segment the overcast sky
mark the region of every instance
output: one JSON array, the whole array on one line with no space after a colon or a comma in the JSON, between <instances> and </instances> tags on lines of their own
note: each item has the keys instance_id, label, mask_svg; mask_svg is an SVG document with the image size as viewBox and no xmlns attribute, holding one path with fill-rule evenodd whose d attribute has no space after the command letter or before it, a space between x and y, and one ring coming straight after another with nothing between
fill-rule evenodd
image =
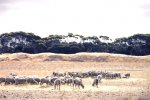
<instances>
[{"instance_id":1,"label":"overcast sky","mask_svg":"<svg viewBox=\"0 0 150 100\"><path fill-rule=\"evenodd\" d=\"M0 0L0 33L19 31L32 32L39 36L44 37L48 36L50 34L66 34L69 32L76 34L80 34L88 36L89 35L105 35L110 37L113 38L130 36L137 33L150 33L150 0Z\"/></svg>"}]
</instances>

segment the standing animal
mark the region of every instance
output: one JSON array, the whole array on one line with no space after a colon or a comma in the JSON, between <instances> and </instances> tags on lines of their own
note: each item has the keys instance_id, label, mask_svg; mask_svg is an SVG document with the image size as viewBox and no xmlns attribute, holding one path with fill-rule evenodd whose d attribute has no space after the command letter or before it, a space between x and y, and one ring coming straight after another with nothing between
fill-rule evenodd
<instances>
[{"instance_id":1,"label":"standing animal","mask_svg":"<svg viewBox=\"0 0 150 100\"><path fill-rule=\"evenodd\" d=\"M64 74L63 73L53 72L53 76L58 76L56 77L64 76Z\"/></svg>"},{"instance_id":2,"label":"standing animal","mask_svg":"<svg viewBox=\"0 0 150 100\"><path fill-rule=\"evenodd\" d=\"M11 73L8 75L13 76L14 76L14 77L18 75L15 73Z\"/></svg>"},{"instance_id":3,"label":"standing animal","mask_svg":"<svg viewBox=\"0 0 150 100\"><path fill-rule=\"evenodd\" d=\"M72 85L73 81L73 78L71 76L70 78L66 78L65 83L68 85Z\"/></svg>"},{"instance_id":4,"label":"standing animal","mask_svg":"<svg viewBox=\"0 0 150 100\"><path fill-rule=\"evenodd\" d=\"M99 81L98 78L94 78L92 85L93 86L99 87L98 86Z\"/></svg>"},{"instance_id":5,"label":"standing animal","mask_svg":"<svg viewBox=\"0 0 150 100\"><path fill-rule=\"evenodd\" d=\"M61 79L59 78L55 80L54 83L54 89L59 89L60 90L61 83Z\"/></svg>"},{"instance_id":6,"label":"standing animal","mask_svg":"<svg viewBox=\"0 0 150 100\"><path fill-rule=\"evenodd\" d=\"M94 86L98 87L98 85L101 81L103 76L102 75L98 75L97 77L96 75L96 79L95 77L92 84L92 86Z\"/></svg>"},{"instance_id":7,"label":"standing animal","mask_svg":"<svg viewBox=\"0 0 150 100\"><path fill-rule=\"evenodd\" d=\"M101 82L102 76L103 75L99 75L97 76L98 82Z\"/></svg>"}]
</instances>

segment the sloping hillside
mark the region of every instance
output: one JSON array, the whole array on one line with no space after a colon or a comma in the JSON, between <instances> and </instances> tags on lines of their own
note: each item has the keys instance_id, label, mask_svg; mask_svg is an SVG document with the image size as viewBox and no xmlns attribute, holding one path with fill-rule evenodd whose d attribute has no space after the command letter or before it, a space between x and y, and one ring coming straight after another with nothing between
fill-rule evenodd
<instances>
[{"instance_id":1,"label":"sloping hillside","mask_svg":"<svg viewBox=\"0 0 150 100\"><path fill-rule=\"evenodd\" d=\"M11 54L1 54L0 57L0 61L69 61L86 62L150 62L150 56L131 56L119 54L102 53L85 53L69 54L63 54L47 53L32 54L22 53L13 53Z\"/></svg>"}]
</instances>

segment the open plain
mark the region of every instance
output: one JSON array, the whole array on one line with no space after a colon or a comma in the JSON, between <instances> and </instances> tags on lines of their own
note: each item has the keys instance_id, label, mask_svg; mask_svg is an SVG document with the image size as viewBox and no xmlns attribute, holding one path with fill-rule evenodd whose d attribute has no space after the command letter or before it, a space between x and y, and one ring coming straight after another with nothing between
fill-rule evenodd
<instances>
[{"instance_id":1,"label":"open plain","mask_svg":"<svg viewBox=\"0 0 150 100\"><path fill-rule=\"evenodd\" d=\"M130 78L126 79L127 78L115 79L103 79L98 88L92 86L92 78L84 78L83 83L86 87L83 89L74 89L70 86L64 85L61 86L61 90L54 90L53 86L28 85L0 85L0 100L57 100L102 100L100 99L107 100L150 100L150 56L131 56L115 54L99 53L89 53L67 54L69 55L61 54L46 53L38 54L13 53L15 54L0 54L0 77L5 77L11 73L16 73L21 76L31 76L44 77L53 73L54 72L62 72L60 73L69 72L78 72L97 71L101 71L120 72L121 74L130 73Z\"/></svg>"}]
</instances>

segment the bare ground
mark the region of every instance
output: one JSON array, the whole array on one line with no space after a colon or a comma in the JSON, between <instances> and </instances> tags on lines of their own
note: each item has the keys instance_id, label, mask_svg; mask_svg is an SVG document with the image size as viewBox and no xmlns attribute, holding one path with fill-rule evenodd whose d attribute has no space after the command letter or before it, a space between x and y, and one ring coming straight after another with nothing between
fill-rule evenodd
<instances>
[{"instance_id":1,"label":"bare ground","mask_svg":"<svg viewBox=\"0 0 150 100\"><path fill-rule=\"evenodd\" d=\"M92 70L105 71L119 72L124 73L131 73L131 78L127 79L104 80L104 78L98 88L91 86L92 82L91 78L82 79L86 89L74 89L70 86L62 85L60 91L52 89L55 87L51 86L27 85L20 85L16 86L14 85L0 86L0 100L24 100L28 99L29 100L33 99L38 100L75 100L102 100L100 99L107 100L150 100L150 56L146 56L140 57L122 55L104 54L97 54L99 53L91 54L85 54L87 53L71 55L47 54L41 54L31 55L21 53L17 54L6 54L0 55L0 76L6 76L12 72L16 73L22 76L34 76L43 77L50 74L54 71L58 72L79 71L83 72Z\"/></svg>"}]
</instances>

